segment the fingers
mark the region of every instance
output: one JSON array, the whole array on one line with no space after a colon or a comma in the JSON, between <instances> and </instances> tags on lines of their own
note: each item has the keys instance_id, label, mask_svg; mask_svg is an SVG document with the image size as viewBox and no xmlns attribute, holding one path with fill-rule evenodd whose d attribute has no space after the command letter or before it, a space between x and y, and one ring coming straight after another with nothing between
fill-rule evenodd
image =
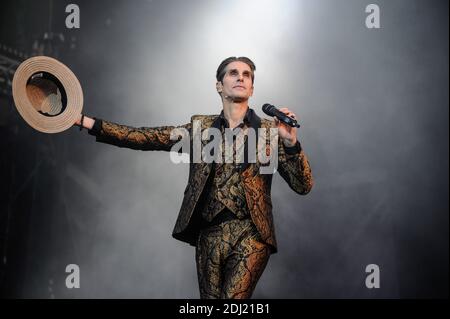
<instances>
[{"instance_id":1,"label":"fingers","mask_svg":"<svg viewBox=\"0 0 450 319\"><path fill-rule=\"evenodd\" d=\"M288 126L283 122L281 122L275 115L274 120L274 122L276 127L284 126L284 127L288 128Z\"/></svg>"},{"instance_id":2,"label":"fingers","mask_svg":"<svg viewBox=\"0 0 450 319\"><path fill-rule=\"evenodd\" d=\"M294 119L296 119L296 115L287 108L280 108L279 110L284 113L290 117Z\"/></svg>"},{"instance_id":3,"label":"fingers","mask_svg":"<svg viewBox=\"0 0 450 319\"><path fill-rule=\"evenodd\" d=\"M274 121L277 127L279 125L279 121L277 117L274 117Z\"/></svg>"},{"instance_id":4,"label":"fingers","mask_svg":"<svg viewBox=\"0 0 450 319\"><path fill-rule=\"evenodd\" d=\"M81 112L77 117L77 119L75 123L74 124L74 125L79 126L81 125L81 115L82 117Z\"/></svg>"}]
</instances>

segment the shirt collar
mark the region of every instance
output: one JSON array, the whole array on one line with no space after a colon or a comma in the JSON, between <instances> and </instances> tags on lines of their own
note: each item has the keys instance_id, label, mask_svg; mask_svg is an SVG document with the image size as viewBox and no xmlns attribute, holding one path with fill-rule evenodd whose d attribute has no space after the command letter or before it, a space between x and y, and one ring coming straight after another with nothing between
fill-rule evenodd
<instances>
[{"instance_id":1,"label":"shirt collar","mask_svg":"<svg viewBox=\"0 0 450 319\"><path fill-rule=\"evenodd\" d=\"M248 107L243 120L238 126L242 125L242 123L249 124L251 123L252 116L253 114L252 110ZM220 122L221 125L226 128L229 128L229 124L227 119L226 119L224 115L224 111L222 110L219 116Z\"/></svg>"}]
</instances>

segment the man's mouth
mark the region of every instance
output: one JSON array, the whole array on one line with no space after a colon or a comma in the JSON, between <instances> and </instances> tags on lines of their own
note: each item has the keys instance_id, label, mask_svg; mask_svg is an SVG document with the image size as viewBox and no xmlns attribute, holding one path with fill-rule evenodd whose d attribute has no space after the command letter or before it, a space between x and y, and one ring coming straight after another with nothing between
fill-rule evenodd
<instances>
[{"instance_id":1,"label":"man's mouth","mask_svg":"<svg viewBox=\"0 0 450 319\"><path fill-rule=\"evenodd\" d=\"M244 88L246 87L242 86L238 85L240 86L236 86L232 88L237 88L246 89Z\"/></svg>"}]
</instances>

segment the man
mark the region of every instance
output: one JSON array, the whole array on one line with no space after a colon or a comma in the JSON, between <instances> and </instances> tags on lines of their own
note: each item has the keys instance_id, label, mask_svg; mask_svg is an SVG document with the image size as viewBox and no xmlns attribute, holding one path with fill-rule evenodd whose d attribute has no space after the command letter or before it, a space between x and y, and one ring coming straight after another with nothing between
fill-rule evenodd
<instances>
[{"instance_id":1,"label":"man","mask_svg":"<svg viewBox=\"0 0 450 319\"><path fill-rule=\"evenodd\" d=\"M193 155L191 151L189 179L185 192L181 208L172 234L174 238L191 244L196 247L196 263L201 298L250 298L271 254L277 252L272 213L272 207L270 194L272 174L261 174L261 164L246 157L243 163L216 160L212 163L192 161ZM216 75L216 88L222 100L223 109L220 115L193 115L190 123L177 127L168 126L149 128L136 128L82 116L75 124L88 129L90 134L96 136L96 141L123 147L144 150L160 150L169 151L180 139L171 139L171 132L175 129L186 129L190 134L190 145L193 145L193 134L195 123L201 123L201 131L213 128L217 129L223 135L228 130L242 130L248 136L248 130L269 129L274 127L278 129L278 144L277 149L278 170L294 192L305 195L311 190L313 183L310 167L306 156L297 138L297 129L287 125L277 119L273 121L259 118L249 106L248 101L253 93L255 65L251 60L245 57L231 57L226 59L219 65ZM281 111L295 119L295 114L283 107ZM250 143L245 138L244 148L248 150ZM233 154L237 153L237 142L233 146ZM202 140L202 145L211 140Z\"/></svg>"}]
</instances>

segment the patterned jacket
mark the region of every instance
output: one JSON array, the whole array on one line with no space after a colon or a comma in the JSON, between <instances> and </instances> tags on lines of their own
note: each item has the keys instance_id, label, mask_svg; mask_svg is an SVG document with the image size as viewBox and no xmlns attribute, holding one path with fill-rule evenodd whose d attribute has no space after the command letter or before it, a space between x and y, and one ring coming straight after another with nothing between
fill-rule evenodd
<instances>
[{"instance_id":1,"label":"patterned jacket","mask_svg":"<svg viewBox=\"0 0 450 319\"><path fill-rule=\"evenodd\" d=\"M152 150L171 151L172 146L176 144L180 139L170 139L171 131L176 128L185 128L191 134L194 126L194 121L201 121L201 132L212 127L219 128L219 115L193 115L190 123L180 126L142 127L138 128L117 124L107 121L96 119L94 126L88 133L97 137L96 141L123 147L140 150ZM272 174L261 174L259 160L255 163L246 163L242 169L242 180L245 190L247 203L251 217L259 232L263 241L271 247L271 252L276 253L277 247L272 212L271 192ZM191 158L188 183L184 192L184 198L172 234L174 238L196 246L201 216L196 213L196 208L211 170L212 164L203 162L198 163L192 162L192 151ZM278 137L278 165L277 170L290 187L295 192L302 195L309 193L313 185L313 180L309 163L306 155L298 142L294 148L286 148ZM274 121L259 118L251 109L250 125L255 129L264 128L269 132L270 128L274 126ZM266 154L270 152L269 139L267 139ZM201 141L203 147L210 141L206 139ZM191 151L193 134L190 135Z\"/></svg>"}]
</instances>

